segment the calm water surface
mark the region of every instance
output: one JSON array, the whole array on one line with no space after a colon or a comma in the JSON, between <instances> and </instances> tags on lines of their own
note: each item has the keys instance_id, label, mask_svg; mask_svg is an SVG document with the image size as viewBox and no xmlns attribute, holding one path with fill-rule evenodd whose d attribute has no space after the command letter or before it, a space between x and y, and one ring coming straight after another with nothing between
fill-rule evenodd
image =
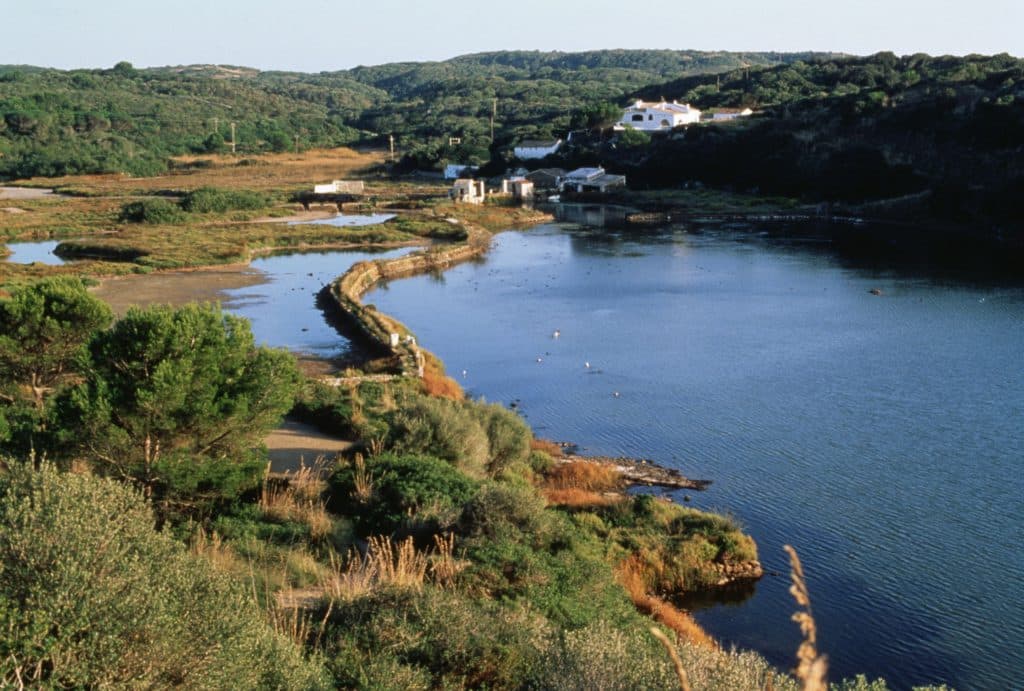
<instances>
[{"instance_id":1,"label":"calm water surface","mask_svg":"<svg viewBox=\"0 0 1024 691\"><path fill-rule=\"evenodd\" d=\"M540 436L578 442L590 453L652 458L714 483L706 493L692 493L694 505L735 515L758 542L767 575L747 598L701 610L697 618L726 645L757 649L782 668L791 668L798 639L782 544L795 545L807 571L823 648L830 656L833 676L886 676L895 688L942 681L966 690L1020 688L1024 667L1024 303L1023 285L951 281L930 275L848 266L826 249L809 243L782 243L742 232L665 230L620 232L556 223L524 233L502 233L484 263L461 265L439 276L394 281L365 298L409 325L473 394L506 403L515 400Z\"/></svg>"},{"instance_id":2,"label":"calm water surface","mask_svg":"<svg viewBox=\"0 0 1024 691\"><path fill-rule=\"evenodd\" d=\"M355 263L366 260L393 258L418 249L412 246L380 252L342 251L309 252L277 255L254 259L249 265L266 275L266 282L251 286L224 291L227 297L223 304L225 310L250 320L257 343L286 348L297 353L304 353L327 359L342 357L349 354L351 344L339 334L317 306L316 296L322 288L344 273Z\"/></svg>"},{"instance_id":3,"label":"calm water surface","mask_svg":"<svg viewBox=\"0 0 1024 691\"><path fill-rule=\"evenodd\" d=\"M20 242L8 243L6 245L11 252L4 260L8 262L26 264L37 262L50 265L63 265L65 261L53 253L55 249L62 241L52 240L50 241Z\"/></svg>"}]
</instances>

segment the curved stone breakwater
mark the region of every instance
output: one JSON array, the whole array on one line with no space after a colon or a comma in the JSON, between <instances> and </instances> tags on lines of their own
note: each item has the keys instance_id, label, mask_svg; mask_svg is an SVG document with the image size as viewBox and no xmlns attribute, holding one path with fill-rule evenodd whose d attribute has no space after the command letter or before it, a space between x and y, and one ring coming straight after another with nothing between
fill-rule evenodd
<instances>
[{"instance_id":1,"label":"curved stone breakwater","mask_svg":"<svg viewBox=\"0 0 1024 691\"><path fill-rule=\"evenodd\" d=\"M490 234L483 229L460 221L467 232L467 240L460 244L437 246L396 259L359 262L328 287L328 292L341 310L363 335L398 361L398 376L422 376L424 357L410 331L399 323L381 314L372 306L363 305L361 297L379 282L444 269L482 255L490 246Z\"/></svg>"}]
</instances>

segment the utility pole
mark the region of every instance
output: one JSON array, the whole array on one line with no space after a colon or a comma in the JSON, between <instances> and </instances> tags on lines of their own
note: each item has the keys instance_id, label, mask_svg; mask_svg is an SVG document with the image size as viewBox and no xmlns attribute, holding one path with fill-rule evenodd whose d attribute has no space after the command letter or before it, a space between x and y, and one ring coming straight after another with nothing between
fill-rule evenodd
<instances>
[{"instance_id":1,"label":"utility pole","mask_svg":"<svg viewBox=\"0 0 1024 691\"><path fill-rule=\"evenodd\" d=\"M394 144L395 142L393 134L389 134L390 161L393 163L395 159L395 148Z\"/></svg>"},{"instance_id":2,"label":"utility pole","mask_svg":"<svg viewBox=\"0 0 1024 691\"><path fill-rule=\"evenodd\" d=\"M236 125L235 121L230 123L231 131L231 148L232 154L236 154Z\"/></svg>"},{"instance_id":3,"label":"utility pole","mask_svg":"<svg viewBox=\"0 0 1024 691\"><path fill-rule=\"evenodd\" d=\"M494 127L496 116L498 99L495 97L492 104L492 112L490 120L490 138L492 145L494 141Z\"/></svg>"},{"instance_id":4,"label":"utility pole","mask_svg":"<svg viewBox=\"0 0 1024 691\"><path fill-rule=\"evenodd\" d=\"M214 124L213 131L218 133L219 129L219 118L214 116L213 121L214 119Z\"/></svg>"},{"instance_id":5,"label":"utility pole","mask_svg":"<svg viewBox=\"0 0 1024 691\"><path fill-rule=\"evenodd\" d=\"M299 136L297 133L294 137L295 148L295 152L299 154Z\"/></svg>"}]
</instances>

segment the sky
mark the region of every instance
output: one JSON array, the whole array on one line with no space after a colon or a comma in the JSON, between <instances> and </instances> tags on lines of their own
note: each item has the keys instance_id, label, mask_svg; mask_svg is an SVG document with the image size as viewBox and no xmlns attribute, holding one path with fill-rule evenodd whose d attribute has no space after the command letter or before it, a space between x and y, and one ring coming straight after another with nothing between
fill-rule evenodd
<instances>
[{"instance_id":1,"label":"sky","mask_svg":"<svg viewBox=\"0 0 1024 691\"><path fill-rule=\"evenodd\" d=\"M27 64L68 69L109 67L125 59L137 67L214 63L315 73L390 62L440 60L468 53L501 50L574 51L617 48L640 48L786 52L810 50L865 54L888 50L900 55L921 52L933 54L1003 53L1024 57L1024 0L701 0L473 0L457 2L430 0L295 0L291 2L257 0L0 0L0 64Z\"/></svg>"}]
</instances>

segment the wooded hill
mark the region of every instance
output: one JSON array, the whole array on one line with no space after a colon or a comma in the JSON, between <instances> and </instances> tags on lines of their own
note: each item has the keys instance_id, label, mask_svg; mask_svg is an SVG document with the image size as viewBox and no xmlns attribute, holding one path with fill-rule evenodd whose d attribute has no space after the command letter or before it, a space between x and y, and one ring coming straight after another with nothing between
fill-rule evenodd
<instances>
[{"instance_id":1,"label":"wooded hill","mask_svg":"<svg viewBox=\"0 0 1024 691\"><path fill-rule=\"evenodd\" d=\"M575 130L574 145L543 165L601 165L628 175L632 188L671 188L692 183L830 202L858 203L912 196L913 203L876 208L880 215L927 216L1014 232L1023 219L1015 200L1024 190L1024 61L1007 55L951 57L877 55L859 58L824 54L745 53L617 50L580 53L500 52L462 56L441 62L398 63L319 74L268 72L232 66L188 66L138 70L123 62L108 70L62 71L30 67L0 67L0 179L109 171L145 175L166 171L171 155L224 151L229 145L233 122L238 154L346 144L385 145L394 136L402 170L440 168L445 162L490 163L489 173L508 166L511 148L519 139L561 137ZM691 128L649 141L644 135L617 137L607 129L629 99L679 99L703 108L750 106L760 113L743 122Z\"/></svg>"},{"instance_id":2,"label":"wooded hill","mask_svg":"<svg viewBox=\"0 0 1024 691\"><path fill-rule=\"evenodd\" d=\"M167 170L169 155L223 151L230 140L233 121L238 153L363 143L381 145L393 134L401 151L427 163L436 163L442 156L460 160L487 160L490 156L490 116L496 112L495 133L504 142L523 136L564 134L574 113L594 101L616 100L640 86L684 76L724 71L748 65L763 66L809 58L810 54L742 53L707 53L691 51L600 51L584 53L503 52L464 56L443 62L400 63L320 74L265 72L234 66L188 66L136 70L127 62L105 70L59 70L22 66L0 66L0 178L120 171L144 176ZM462 144L447 150L450 136L462 139Z\"/></svg>"}]
</instances>

